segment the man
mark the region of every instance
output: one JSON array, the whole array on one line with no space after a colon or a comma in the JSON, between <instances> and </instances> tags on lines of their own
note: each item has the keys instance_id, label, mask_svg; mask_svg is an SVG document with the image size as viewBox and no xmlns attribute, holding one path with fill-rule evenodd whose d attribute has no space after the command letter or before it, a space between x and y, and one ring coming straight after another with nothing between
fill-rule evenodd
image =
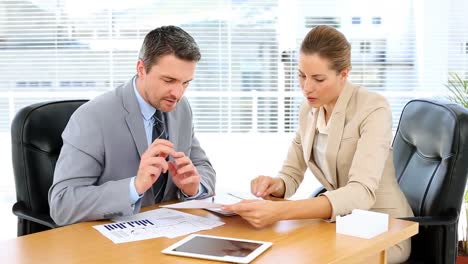
<instances>
[{"instance_id":1,"label":"man","mask_svg":"<svg viewBox=\"0 0 468 264\"><path fill-rule=\"evenodd\" d=\"M164 26L156 29L148 33L141 48L137 65L137 74L125 84L88 102L79 108L72 116L62 135L64 143L55 170L53 183L49 191L49 200L51 216L57 224L63 225L84 221L110 218L139 212L141 207L177 198L181 200L203 198L214 194L215 172L194 134L193 130L191 109L187 100L183 95L194 75L196 65L201 56L198 46L192 37L182 29L174 26Z\"/></svg>"}]
</instances>

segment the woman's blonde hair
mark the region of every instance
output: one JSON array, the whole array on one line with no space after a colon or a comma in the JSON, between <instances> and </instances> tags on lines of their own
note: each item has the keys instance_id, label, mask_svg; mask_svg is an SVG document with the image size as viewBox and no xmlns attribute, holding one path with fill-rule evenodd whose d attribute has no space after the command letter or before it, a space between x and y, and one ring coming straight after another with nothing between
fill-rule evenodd
<instances>
[{"instance_id":1,"label":"woman's blonde hair","mask_svg":"<svg viewBox=\"0 0 468 264\"><path fill-rule=\"evenodd\" d=\"M311 55L316 54L322 58L327 59L331 62L331 69L336 71L338 73L346 69L351 68L351 46L344 35L333 27L324 25L320 25L315 27L309 31L302 42L300 50L302 54Z\"/></svg>"}]
</instances>

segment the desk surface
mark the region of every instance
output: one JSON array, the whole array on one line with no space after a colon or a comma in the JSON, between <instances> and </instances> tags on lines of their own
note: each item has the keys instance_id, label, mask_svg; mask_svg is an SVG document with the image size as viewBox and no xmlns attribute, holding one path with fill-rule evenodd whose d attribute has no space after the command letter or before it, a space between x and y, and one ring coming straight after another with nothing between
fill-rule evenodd
<instances>
[{"instance_id":1,"label":"desk surface","mask_svg":"<svg viewBox=\"0 0 468 264\"><path fill-rule=\"evenodd\" d=\"M259 229L255 229L238 216L224 217L202 210L182 210L188 213L221 220L225 225L197 233L249 239L269 241L273 242L273 246L257 258L253 263L349 263L359 261L373 255L377 255L385 249L416 234L418 230L418 223L394 219L390 220L389 231L371 239L362 239L335 233L335 224L319 220L303 220L281 221L270 227ZM81 223L0 242L0 258L2 263L57 263L202 263L216 263L212 261L167 255L160 253L163 249L186 236L182 236L173 239L159 238L120 244L115 244L91 227L98 224L108 223L106 221ZM156 209L156 205L146 209Z\"/></svg>"}]
</instances>

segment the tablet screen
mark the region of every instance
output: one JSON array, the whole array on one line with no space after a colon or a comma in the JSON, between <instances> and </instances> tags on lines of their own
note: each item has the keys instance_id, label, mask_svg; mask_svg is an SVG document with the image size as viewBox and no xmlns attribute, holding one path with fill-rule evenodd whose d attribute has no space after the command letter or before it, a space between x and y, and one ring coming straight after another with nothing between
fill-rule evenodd
<instances>
[{"instance_id":1,"label":"tablet screen","mask_svg":"<svg viewBox=\"0 0 468 264\"><path fill-rule=\"evenodd\" d=\"M217 238L197 236L185 243L173 249L175 251L180 251L198 254L210 255L215 256L226 256L243 257L247 256L263 244L260 243L232 240L224 238Z\"/></svg>"},{"instance_id":2,"label":"tablet screen","mask_svg":"<svg viewBox=\"0 0 468 264\"><path fill-rule=\"evenodd\" d=\"M258 256L273 244L270 242L258 241L206 235L192 234L162 251L163 253L182 256L202 258L225 261L240 263L248 263Z\"/></svg>"}]
</instances>

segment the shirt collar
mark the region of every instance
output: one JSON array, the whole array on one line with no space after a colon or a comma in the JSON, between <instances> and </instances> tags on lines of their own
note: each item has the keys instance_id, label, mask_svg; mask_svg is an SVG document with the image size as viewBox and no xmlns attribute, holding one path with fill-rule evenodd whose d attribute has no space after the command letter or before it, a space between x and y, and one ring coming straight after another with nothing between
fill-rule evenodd
<instances>
[{"instance_id":1,"label":"shirt collar","mask_svg":"<svg viewBox=\"0 0 468 264\"><path fill-rule=\"evenodd\" d=\"M317 128L320 134L328 134L328 129L331 118L330 119L327 124L325 121L325 114L323 106L322 105L319 109L318 113L317 122Z\"/></svg>"},{"instance_id":2,"label":"shirt collar","mask_svg":"<svg viewBox=\"0 0 468 264\"><path fill-rule=\"evenodd\" d=\"M155 108L144 100L139 93L137 89L136 82L137 77L136 75L133 79L133 87L139 106L144 119L148 121L152 119L153 116L156 111L156 108Z\"/></svg>"}]
</instances>

